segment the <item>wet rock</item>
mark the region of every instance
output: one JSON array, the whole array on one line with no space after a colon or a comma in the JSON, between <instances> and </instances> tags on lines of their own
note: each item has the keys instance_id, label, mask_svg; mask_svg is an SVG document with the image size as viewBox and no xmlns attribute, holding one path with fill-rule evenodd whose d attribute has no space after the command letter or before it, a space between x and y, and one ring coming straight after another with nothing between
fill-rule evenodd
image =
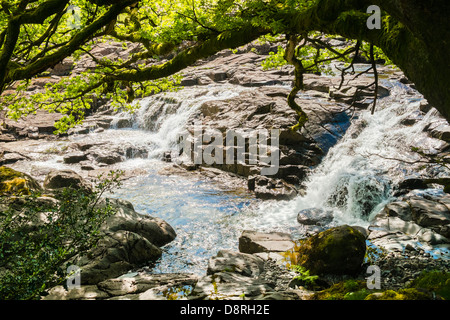
<instances>
[{"instance_id":1,"label":"wet rock","mask_svg":"<svg viewBox=\"0 0 450 320\"><path fill-rule=\"evenodd\" d=\"M44 296L41 300L100 300L108 298L109 296L107 293L101 290L95 285L85 285L78 288L74 288L67 290L62 286L57 286L52 288L48 291L48 295Z\"/></svg>"},{"instance_id":2,"label":"wet rock","mask_svg":"<svg viewBox=\"0 0 450 320\"><path fill-rule=\"evenodd\" d=\"M158 246L162 246L174 240L176 236L175 230L165 221L159 218L144 214L140 214L135 211L132 204L128 201L117 199L108 199L108 203L115 208L116 212L115 214L107 219L103 228L105 230L114 231L125 230L134 232L144 237L152 243ZM100 204L106 204L103 199Z\"/></svg>"},{"instance_id":3,"label":"wet rock","mask_svg":"<svg viewBox=\"0 0 450 320\"><path fill-rule=\"evenodd\" d=\"M318 208L311 208L309 209L305 209L300 211L297 216L297 220L300 224L305 225L319 225L323 226L328 224L334 219L333 212L329 210L325 210Z\"/></svg>"},{"instance_id":4,"label":"wet rock","mask_svg":"<svg viewBox=\"0 0 450 320\"><path fill-rule=\"evenodd\" d=\"M245 230L242 234L239 239L239 251L245 253L254 254L252 253L269 252L284 252L293 248L294 246L294 242L292 238L289 234L276 232L268 233L256 232L258 231Z\"/></svg>"},{"instance_id":5,"label":"wet rock","mask_svg":"<svg viewBox=\"0 0 450 320\"><path fill-rule=\"evenodd\" d=\"M434 200L417 197L411 197L407 198L403 201L396 201L386 205L384 209L374 217L371 227L378 231L372 231L369 237L373 242L382 247L389 248L393 250L401 251L408 244L415 248L417 247L417 241L427 245L447 244L450 243L449 239L450 219L450 212L444 200L449 196L444 196L441 200Z\"/></svg>"},{"instance_id":6,"label":"wet rock","mask_svg":"<svg viewBox=\"0 0 450 320\"><path fill-rule=\"evenodd\" d=\"M431 136L438 139L443 140L447 142L450 142L450 126L448 125L443 124L435 128L430 132Z\"/></svg>"},{"instance_id":7,"label":"wet rock","mask_svg":"<svg viewBox=\"0 0 450 320\"><path fill-rule=\"evenodd\" d=\"M4 127L8 132L3 132L18 137L27 138L29 134L36 134L45 136L49 136L53 135L56 128L54 124L61 119L64 115L57 113L50 113L46 111L42 110L38 110L35 114L31 114L16 121L11 119L6 118L3 114L0 117L3 121Z\"/></svg>"},{"instance_id":8,"label":"wet rock","mask_svg":"<svg viewBox=\"0 0 450 320\"><path fill-rule=\"evenodd\" d=\"M423 189L425 189L427 188L427 184L425 180L426 179L416 178L407 178L405 179L399 183L398 188L398 189L403 190Z\"/></svg>"},{"instance_id":9,"label":"wet rock","mask_svg":"<svg viewBox=\"0 0 450 320\"><path fill-rule=\"evenodd\" d=\"M408 202L411 207L411 211L413 220L419 225L423 227L429 228L441 234L445 237L450 237L449 227L450 225L450 209L445 205L438 202L433 201L425 199L417 198L411 198Z\"/></svg>"},{"instance_id":10,"label":"wet rock","mask_svg":"<svg viewBox=\"0 0 450 320\"><path fill-rule=\"evenodd\" d=\"M28 160L29 158L21 154L13 152L4 152L4 153L0 155L0 165L12 164L18 161Z\"/></svg>"},{"instance_id":11,"label":"wet rock","mask_svg":"<svg viewBox=\"0 0 450 320\"><path fill-rule=\"evenodd\" d=\"M0 134L0 142L10 142L15 141L17 140L14 135L5 133L6 134Z\"/></svg>"},{"instance_id":12,"label":"wet rock","mask_svg":"<svg viewBox=\"0 0 450 320\"><path fill-rule=\"evenodd\" d=\"M433 108L426 100L422 100L420 103L419 108L420 111L426 114L427 113Z\"/></svg>"},{"instance_id":13,"label":"wet rock","mask_svg":"<svg viewBox=\"0 0 450 320\"><path fill-rule=\"evenodd\" d=\"M247 299L260 299L267 295L275 293L269 282L255 278L244 276L236 273L228 272L221 272L210 275L204 277L199 280L188 299L193 300L214 300L218 299L223 300L240 300L244 298Z\"/></svg>"},{"instance_id":14,"label":"wet rock","mask_svg":"<svg viewBox=\"0 0 450 320\"><path fill-rule=\"evenodd\" d=\"M267 200L271 199L280 200L288 200L293 198L298 195L297 189L293 186L280 179L274 179L263 176L253 176L248 178L248 184L249 190L254 191L256 198Z\"/></svg>"},{"instance_id":15,"label":"wet rock","mask_svg":"<svg viewBox=\"0 0 450 320\"><path fill-rule=\"evenodd\" d=\"M137 213L130 202L118 199L101 199L98 205L101 206L110 205L115 209L116 213L106 219L105 223L101 227L101 237L97 245L91 249L84 255L75 257L73 263L81 268L81 284L96 284L107 279L114 278L124 274L130 270L149 262L156 261L162 254L160 247L172 241L176 236L175 232L171 226L162 219Z\"/></svg>"},{"instance_id":16,"label":"wet rock","mask_svg":"<svg viewBox=\"0 0 450 320\"><path fill-rule=\"evenodd\" d=\"M299 248L298 264L310 270L311 274L355 274L360 270L365 258L366 247L365 236L358 230L347 225L343 225L326 230L305 240Z\"/></svg>"},{"instance_id":17,"label":"wet rock","mask_svg":"<svg viewBox=\"0 0 450 320\"><path fill-rule=\"evenodd\" d=\"M82 152L73 152L63 156L63 159L64 163L69 164L75 164L88 159L87 154Z\"/></svg>"},{"instance_id":18,"label":"wet rock","mask_svg":"<svg viewBox=\"0 0 450 320\"><path fill-rule=\"evenodd\" d=\"M104 143L96 143L82 142L78 142L70 145L71 148L78 149L79 151L83 151L83 152L88 150L94 147L95 146L104 145Z\"/></svg>"},{"instance_id":19,"label":"wet rock","mask_svg":"<svg viewBox=\"0 0 450 320\"><path fill-rule=\"evenodd\" d=\"M196 123L196 121L202 121L204 128L211 128L221 132L225 140L225 134L231 130L238 132L246 139L245 153L246 159L245 163L222 164L214 163L210 166L245 177L249 177L249 187L260 199L291 199L297 195L298 191L292 184L300 186L309 171L309 167L317 165L327 149L338 141L348 127L349 117L342 106L325 101L318 102L303 96L298 98L298 102L310 117L305 130L293 132L290 128L296 124L296 114L287 104L286 99L290 90L283 88L261 87L254 90L245 90L235 97L222 101L207 101L201 105L199 111L191 116L187 123ZM254 163L246 162L251 152L247 150L249 143L249 135L264 128L270 133L271 128L279 129L279 138L280 162L274 175L267 176L272 180L265 183L264 178L260 178L261 184L250 176L254 175L260 175L263 168L273 164L265 163L265 159L257 156ZM188 126L188 131L193 135L194 127ZM223 157L225 157L225 151L234 147L226 146Z\"/></svg>"},{"instance_id":20,"label":"wet rock","mask_svg":"<svg viewBox=\"0 0 450 320\"><path fill-rule=\"evenodd\" d=\"M99 163L109 165L110 165L123 161L123 159L121 155L119 154L99 154L101 155L96 155L98 156L94 159Z\"/></svg>"},{"instance_id":21,"label":"wet rock","mask_svg":"<svg viewBox=\"0 0 450 320\"><path fill-rule=\"evenodd\" d=\"M88 127L76 127L68 130L67 133L70 135L79 135L88 134L90 131Z\"/></svg>"},{"instance_id":22,"label":"wet rock","mask_svg":"<svg viewBox=\"0 0 450 320\"><path fill-rule=\"evenodd\" d=\"M112 121L111 125L119 129L124 128L131 128L133 125L132 120L129 118L119 118L113 121Z\"/></svg>"}]
</instances>

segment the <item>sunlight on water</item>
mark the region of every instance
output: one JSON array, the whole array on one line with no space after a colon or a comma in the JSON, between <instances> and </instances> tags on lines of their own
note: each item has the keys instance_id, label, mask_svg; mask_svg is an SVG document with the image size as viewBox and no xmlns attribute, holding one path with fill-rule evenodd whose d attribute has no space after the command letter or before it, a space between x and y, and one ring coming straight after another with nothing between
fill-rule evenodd
<instances>
[{"instance_id":1,"label":"sunlight on water","mask_svg":"<svg viewBox=\"0 0 450 320\"><path fill-rule=\"evenodd\" d=\"M219 185L201 180L195 177L167 176L158 175L155 169L158 165L153 162L153 169L149 169L149 174L131 179L125 182L124 186L112 196L125 199L133 203L136 211L140 213L144 213L164 219L175 229L177 236L175 240L163 248L164 252L162 257L155 267L153 272L194 272L202 275L206 270L208 259L222 249L230 249L237 250L237 240L242 230L231 224L231 218L257 202L248 194L239 194L231 193Z\"/></svg>"}]
</instances>

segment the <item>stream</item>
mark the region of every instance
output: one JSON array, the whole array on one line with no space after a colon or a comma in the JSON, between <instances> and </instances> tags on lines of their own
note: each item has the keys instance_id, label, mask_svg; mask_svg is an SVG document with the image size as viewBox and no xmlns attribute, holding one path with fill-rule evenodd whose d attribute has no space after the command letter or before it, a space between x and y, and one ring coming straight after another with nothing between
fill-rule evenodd
<instances>
[{"instance_id":1,"label":"stream","mask_svg":"<svg viewBox=\"0 0 450 320\"><path fill-rule=\"evenodd\" d=\"M425 126L434 121L439 121L434 110L423 116L418 114L418 105L422 99L420 95L399 83L392 84L391 95L380 100L374 116L368 111L359 112L341 140L329 150L321 163L309 176L306 183L306 195L287 201L261 201L245 189L203 179L197 175L164 175L157 173L171 164L160 160L162 153L169 151L175 156L177 136L185 126L188 118L195 113L204 101L228 99L237 95L243 90L252 89L231 85L192 87L140 100L141 108L134 114L119 114L110 129L101 132L70 136L67 141L45 141L35 145L32 151L40 160L18 163L12 167L28 172L56 169L74 169L74 165L63 164L61 155L42 155L50 148L61 148L73 142L92 142L118 146L132 143L134 150L145 150L145 157L136 157L132 154L124 161L110 167L115 169L134 170L139 173L125 180L122 188L109 196L125 199L133 203L136 211L159 217L168 222L177 231L177 238L163 248L163 257L152 267L153 272L188 272L205 275L208 259L222 249L237 250L239 237L244 229L288 232L297 237L305 236L307 229L295 221L299 210L314 208L333 211L333 219L328 226L346 224L368 227L373 216L385 205L395 199L391 186L406 177L418 175L417 167L394 159L414 160L417 156L409 150L412 145L431 151L439 148L443 142L429 137L423 130ZM132 121L132 128L119 128L119 119ZM408 126L402 125L402 119L417 117L416 123ZM442 169L433 168L435 176L449 175ZM442 193L438 188L420 191L435 194Z\"/></svg>"}]
</instances>

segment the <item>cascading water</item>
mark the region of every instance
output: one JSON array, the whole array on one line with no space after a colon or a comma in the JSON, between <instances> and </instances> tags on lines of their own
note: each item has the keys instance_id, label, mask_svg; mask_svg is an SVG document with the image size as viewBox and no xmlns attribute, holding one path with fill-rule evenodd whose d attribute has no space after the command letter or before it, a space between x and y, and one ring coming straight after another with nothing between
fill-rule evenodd
<instances>
[{"instance_id":1,"label":"cascading water","mask_svg":"<svg viewBox=\"0 0 450 320\"><path fill-rule=\"evenodd\" d=\"M112 128L117 128L118 121L125 119L132 123L132 130L120 130L122 133L127 131L130 135L128 138L130 142L140 147L147 149L149 159L153 159L160 158L162 153L176 150L177 137L185 128L187 119L206 101L213 100L222 100L234 97L239 94L242 89L236 86L223 86L219 87L195 88L189 88L174 92L169 92L159 95L145 98L139 101L140 106L135 113L131 114L127 112L120 113L112 123ZM111 136L111 130L109 130L106 136Z\"/></svg>"},{"instance_id":2,"label":"cascading water","mask_svg":"<svg viewBox=\"0 0 450 320\"><path fill-rule=\"evenodd\" d=\"M289 201L260 201L245 190L237 190L192 176L162 175L157 173L168 164L160 160L164 152L176 152L177 135L184 130L188 120L205 101L232 98L242 91L253 89L230 85L187 88L179 91L142 99L136 114L120 113L113 122L112 129L86 135L72 136L69 141L40 143L32 151L38 153L47 148L65 147L74 142L99 144L101 148L133 146L127 154L128 160L115 164L111 168L129 170L139 169L139 173L125 181L121 189L110 196L131 201L137 211L162 218L175 228L178 237L165 247L163 256L153 268L153 272L192 272L204 275L208 259L222 249L237 249L237 240L243 230L276 231L288 232L299 237L304 236L307 230L296 221L298 212L305 209L315 209L332 214L330 225L343 223L368 226L372 217L387 203L393 199L392 185L419 170L409 164L389 158L414 160L417 155L411 152L411 146L417 146L430 151L441 146L439 140L429 138L423 130L426 125L439 119L431 111L410 127L401 124L404 119L414 116L422 97L398 83L393 86L390 96L380 100L375 115L371 115L369 111L360 112L341 140L329 150L322 162L306 180L306 194ZM44 169L73 169L72 165L63 164L61 155L45 155L44 159L17 165L16 169L31 173ZM121 119L133 123L131 128L119 128Z\"/></svg>"},{"instance_id":3,"label":"cascading water","mask_svg":"<svg viewBox=\"0 0 450 320\"><path fill-rule=\"evenodd\" d=\"M410 162L418 159L418 155L411 151L411 147L419 147L430 152L441 146L443 142L429 137L423 128L434 121L440 121L435 112L431 111L412 126L406 126L402 124L405 118L417 117L417 112L421 97L410 89L397 82L392 88L390 96L380 100L374 115L367 111L360 112L344 136L335 146L331 148L321 163L307 179L305 196L300 196L291 201L263 203L259 209L259 219L247 218L244 223L247 228L256 228L268 230L287 230L302 237L305 230L295 225L296 217L299 211L307 209L317 209L327 212L332 212L334 218L331 225L347 224L358 225L367 227L375 214L394 198L391 186L408 176L418 172L418 166L412 166ZM437 174L444 174L444 170Z\"/></svg>"}]
</instances>

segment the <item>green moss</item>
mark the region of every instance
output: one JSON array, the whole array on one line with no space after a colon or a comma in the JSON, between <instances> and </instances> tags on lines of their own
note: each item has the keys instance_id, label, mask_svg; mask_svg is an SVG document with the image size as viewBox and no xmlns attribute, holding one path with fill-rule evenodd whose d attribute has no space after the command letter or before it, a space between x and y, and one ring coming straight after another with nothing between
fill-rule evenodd
<instances>
[{"instance_id":1,"label":"green moss","mask_svg":"<svg viewBox=\"0 0 450 320\"><path fill-rule=\"evenodd\" d=\"M419 290L415 288L407 288L405 289L401 289L397 291L391 290L387 290L381 293L377 293L371 294L364 299L367 300L430 300L431 296L430 294Z\"/></svg>"},{"instance_id":2,"label":"green moss","mask_svg":"<svg viewBox=\"0 0 450 320\"><path fill-rule=\"evenodd\" d=\"M371 293L366 289L366 282L362 280L355 280L351 280L343 281L335 284L329 288L318 292L312 295L312 300L362 300Z\"/></svg>"},{"instance_id":3,"label":"green moss","mask_svg":"<svg viewBox=\"0 0 450 320\"><path fill-rule=\"evenodd\" d=\"M4 166L0 167L0 194L29 195L33 191L37 191L41 190L40 186L34 179L29 176L25 174Z\"/></svg>"},{"instance_id":4,"label":"green moss","mask_svg":"<svg viewBox=\"0 0 450 320\"><path fill-rule=\"evenodd\" d=\"M417 278L411 283L410 287L413 288L425 290L432 292L446 300L450 300L450 273L446 273L441 271L434 270L432 271L425 271Z\"/></svg>"},{"instance_id":5,"label":"green moss","mask_svg":"<svg viewBox=\"0 0 450 320\"><path fill-rule=\"evenodd\" d=\"M336 274L351 274L357 272L360 268L364 259L366 248L365 238L363 234L357 230L347 225L332 228L322 232L308 239L299 249L299 255L298 264L311 271L312 274L321 274L325 273Z\"/></svg>"}]
</instances>

